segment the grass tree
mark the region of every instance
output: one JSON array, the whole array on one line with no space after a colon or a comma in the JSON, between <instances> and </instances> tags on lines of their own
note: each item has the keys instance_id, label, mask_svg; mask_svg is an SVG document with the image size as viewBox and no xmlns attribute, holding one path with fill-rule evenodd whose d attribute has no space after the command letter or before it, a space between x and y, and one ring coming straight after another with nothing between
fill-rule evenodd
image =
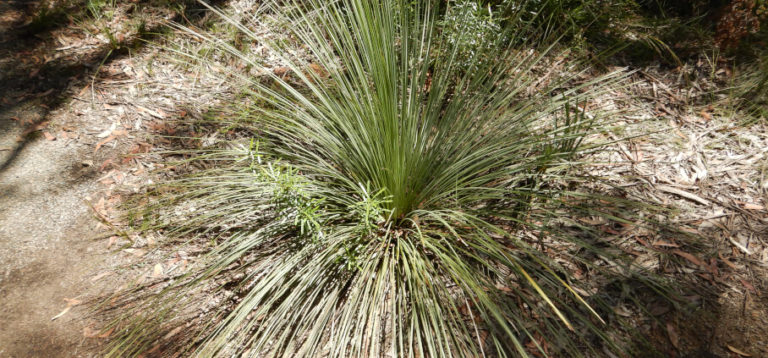
<instances>
[{"instance_id":1,"label":"grass tree","mask_svg":"<svg viewBox=\"0 0 768 358\"><path fill-rule=\"evenodd\" d=\"M143 230L163 230L168 236L213 238L210 250L162 292L144 300L120 322L108 356L135 356L158 349L158 345L205 357L224 356L442 357L580 355L595 348L578 337L594 337L610 350L620 349L605 332L604 318L578 292L567 268L549 257L530 237L573 248L581 253L611 256L584 240L555 228L564 207L576 208L581 197L568 183L579 153L585 149L582 139L595 128L595 119L577 105L606 92L624 76L616 72L586 82L548 76L543 62L549 51L525 49L525 30L501 31L479 36L472 16L456 16L439 1L374 0L311 1L270 3L255 18L237 20L221 15L251 42L264 46L287 70L274 72L255 54L202 33L193 33L259 76L235 70L223 73L241 80L248 99L231 104L249 114L237 126L252 138L208 149L194 160L215 163L214 167L160 185L160 194L142 215ZM167 331L183 324L184 309L221 284L230 293L191 330L197 333L182 343L169 344ZM269 39L253 31L254 24L268 17L283 24L295 46Z\"/></svg>"}]
</instances>

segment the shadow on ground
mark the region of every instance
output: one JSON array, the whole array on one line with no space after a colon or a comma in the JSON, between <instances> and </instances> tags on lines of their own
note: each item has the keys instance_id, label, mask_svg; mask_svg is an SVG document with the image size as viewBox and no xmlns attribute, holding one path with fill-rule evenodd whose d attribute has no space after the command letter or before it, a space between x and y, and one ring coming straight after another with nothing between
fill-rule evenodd
<instances>
[{"instance_id":1,"label":"shadow on ground","mask_svg":"<svg viewBox=\"0 0 768 358\"><path fill-rule=\"evenodd\" d=\"M576 283L586 291L596 292L587 299L607 323L607 328L624 334L636 348L632 356L641 358L662 357L692 358L735 357L729 346L761 357L768 353L760 341L768 337L768 313L763 308L768 302L765 270L750 264L749 259L731 247L726 238L739 232L765 236L766 229L757 216L745 216L722 227L718 226L692 234L696 225L684 228L679 223L646 221L651 209L644 205L635 206L618 200L607 205L604 200L563 207L565 217L576 220L589 218L596 211L606 212L631 222L644 223L636 226L620 222L589 223L588 219L577 225L562 227L563 234L578 237L588 246L600 248L608 252L618 248L617 257L635 264L626 276L616 275L607 259L587 250L568 251L542 247L542 251L569 262L575 257L584 279ZM214 132L220 129L208 122L195 123L187 120L171 123L178 137L168 145L175 150L196 149L200 142L183 138L201 137L200 130ZM637 204L630 195L617 188L611 192L588 192L594 198L616 197ZM177 336L179 342L196 339L202 325L193 325ZM140 291L136 296L126 295L127 302L134 305L136 297L145 298L151 293ZM183 173L189 168L182 167L174 168L175 173ZM657 206L659 216L670 215ZM599 347L600 341L594 338L592 348ZM167 332L178 332L170 325ZM751 277L745 275L745 270L751 272ZM149 282L147 288L157 283ZM191 302L206 302L202 299ZM216 112L216 118L223 114Z\"/></svg>"},{"instance_id":2,"label":"shadow on ground","mask_svg":"<svg viewBox=\"0 0 768 358\"><path fill-rule=\"evenodd\" d=\"M90 103L92 83L98 85L105 74L96 74L112 62L121 60L162 34L167 20L181 20L205 15L195 8L176 9L170 6L181 2L139 1L115 1L117 17L102 16L102 24L114 26L117 42L108 41L90 25L91 18L84 0L42 1L38 2L0 0L0 303L0 357L92 357L92 346L99 344L87 338L83 329L90 324L83 319L81 307L69 309L68 302L80 300L108 285L107 280L97 282L92 278L119 258L94 239L103 237L105 229L94 218L93 212L85 201L96 189L97 166L81 164L85 159L92 159L93 149L75 138L53 140L51 133L66 126L89 128L102 125L103 117L93 116L79 121L74 107L70 112L70 100L80 97ZM40 5L45 3L63 6L50 8L42 17ZM132 25L132 31L119 31L124 21ZM99 140L94 135L84 140ZM54 320L64 310L69 311Z\"/></svg>"},{"instance_id":3,"label":"shadow on ground","mask_svg":"<svg viewBox=\"0 0 768 358\"><path fill-rule=\"evenodd\" d=\"M88 25L102 8L93 7L94 0L63 0L48 6L43 2L11 1L0 3L0 84L0 168L0 172L12 165L20 153L30 141L40 137L47 123L48 114L65 104L74 95L87 93L85 88L102 66L126 56L163 33L167 27L167 21L179 21L199 18L207 12L194 1L168 1L160 0L138 1L116 1L115 6L127 24L135 29L126 33L113 32L105 27L99 35L108 39L96 44L79 41L88 30Z\"/></svg>"}]
</instances>

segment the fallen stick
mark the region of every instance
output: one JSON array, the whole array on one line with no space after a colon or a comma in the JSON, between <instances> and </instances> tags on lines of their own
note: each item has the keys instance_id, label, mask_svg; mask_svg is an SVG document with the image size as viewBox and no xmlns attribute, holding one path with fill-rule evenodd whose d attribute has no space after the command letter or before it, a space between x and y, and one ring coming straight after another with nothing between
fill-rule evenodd
<instances>
[{"instance_id":1,"label":"fallen stick","mask_svg":"<svg viewBox=\"0 0 768 358\"><path fill-rule=\"evenodd\" d=\"M710 205L709 201L691 193L675 188L665 185L658 185L654 187L661 191L677 195L679 196L704 205Z\"/></svg>"}]
</instances>

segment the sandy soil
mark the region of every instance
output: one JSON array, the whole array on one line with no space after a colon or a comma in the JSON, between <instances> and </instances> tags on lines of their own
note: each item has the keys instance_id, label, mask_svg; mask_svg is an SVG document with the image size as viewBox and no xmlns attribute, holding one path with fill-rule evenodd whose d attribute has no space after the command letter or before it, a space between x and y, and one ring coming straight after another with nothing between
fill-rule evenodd
<instances>
[{"instance_id":1,"label":"sandy soil","mask_svg":"<svg viewBox=\"0 0 768 358\"><path fill-rule=\"evenodd\" d=\"M56 320L52 320L57 314L93 293L98 284L91 281L108 256L104 245L97 245L95 241L102 230L84 199L94 188L93 171L81 164L84 149L73 141L49 141L39 138L28 143L12 159L5 155L2 162L12 161L0 173L0 270L0 320L4 326L0 333L0 357L47 357L60 356L83 357L90 356L92 344L83 337L83 310L76 306ZM5 128L0 138L0 145L13 145L22 128ZM19 115L22 119L28 112Z\"/></svg>"},{"instance_id":2,"label":"sandy soil","mask_svg":"<svg viewBox=\"0 0 768 358\"><path fill-rule=\"evenodd\" d=\"M105 139L98 134L112 127L112 118L92 109L93 105L79 102L74 98L89 83L90 75L103 59L106 65L120 59L120 55L106 56L108 47L99 39L75 37L83 30L57 26L33 31L28 26L32 7L25 2L3 1L0 7L0 155L0 357L95 357L100 341L92 318L88 316L87 302L98 299L100 293L112 286L110 268L121 262L119 252L109 248L109 229L98 220L92 207L108 188L98 181L104 168L95 165L111 158L117 162L120 151L108 146L97 152L93 145ZM63 44L69 38L71 45Z\"/></svg>"},{"instance_id":3,"label":"sandy soil","mask_svg":"<svg viewBox=\"0 0 768 358\"><path fill-rule=\"evenodd\" d=\"M174 130L163 121L191 115L178 108L182 103L199 100L209 104L221 91L217 84L190 79L189 74L164 60L157 61L158 49L137 40L137 25L141 24L151 32L162 28L162 21L179 17L192 18L203 13L193 8L183 15L163 5L171 2L147 3L138 8L131 2L122 2L113 14L92 25L87 14L75 14L85 20L33 30L29 24L38 10L32 2L4 1L0 3L0 357L98 357L99 346L109 338L109 332L102 332L103 318L93 314L90 307L129 282L146 274L145 262L153 259L147 238L118 236L109 223L116 217L115 207L124 199L120 194L147 186L149 172L162 163L144 163L135 157L150 150L149 133L169 134ZM122 42L117 47L100 29L106 28Z\"/></svg>"},{"instance_id":4,"label":"sandy soil","mask_svg":"<svg viewBox=\"0 0 768 358\"><path fill-rule=\"evenodd\" d=\"M66 125L64 113L55 109L62 106L61 95L78 81L70 77L86 69L81 62L64 69L54 62L48 67L37 67L22 60L24 54L29 53L46 41L42 38L25 36L20 30L24 17L24 8L13 2L3 2L0 6L0 59L0 75L2 104L0 108L0 323L0 357L88 357L94 355L95 341L84 337L83 333L88 323L82 303L98 291L103 283L93 280L109 256L106 246L96 243L104 231L84 199L96 189L94 168L87 160L91 151L82 141L75 139L50 140L53 127Z\"/></svg>"}]
</instances>

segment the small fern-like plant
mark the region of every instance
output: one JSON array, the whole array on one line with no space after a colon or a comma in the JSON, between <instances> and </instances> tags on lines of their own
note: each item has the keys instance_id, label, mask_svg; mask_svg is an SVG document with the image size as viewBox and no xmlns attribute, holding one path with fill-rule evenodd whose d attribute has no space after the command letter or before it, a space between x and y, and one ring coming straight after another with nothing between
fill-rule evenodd
<instances>
[{"instance_id":1,"label":"small fern-like plant","mask_svg":"<svg viewBox=\"0 0 768 358\"><path fill-rule=\"evenodd\" d=\"M218 13L253 42L265 47L287 70L273 71L248 49L192 32L260 76L256 77L233 70L223 73L243 81L248 100L232 104L250 114L236 125L254 139L218 146L195 159L215 164L212 168L164 184L157 202L145 211L143 231L162 229L168 236L216 238L209 252L159 294L134 307L129 316L115 323L118 328L107 356L135 356L167 349L205 357L222 356L443 357L580 355L598 347L579 343L578 337L597 337L608 350L620 349L605 332L603 320L574 285L566 269L530 243L531 236L594 253L598 249L552 228L563 204L576 205L580 198L566 187L570 171L596 121L581 108L589 98L605 93L624 76L619 71L585 82L552 79L542 62L548 51L505 48L506 44L526 43L523 31L469 41L476 34L450 30L468 28L439 1L376 0L312 0L271 3L253 19L234 19ZM306 55L297 55L296 48L261 36L252 29L267 18L282 24ZM215 289L225 280L227 293L212 310L195 310L196 298ZM186 339L166 333L188 322ZM484 41L477 51L467 51L465 43ZM447 14L456 22L449 25L435 14Z\"/></svg>"}]
</instances>

